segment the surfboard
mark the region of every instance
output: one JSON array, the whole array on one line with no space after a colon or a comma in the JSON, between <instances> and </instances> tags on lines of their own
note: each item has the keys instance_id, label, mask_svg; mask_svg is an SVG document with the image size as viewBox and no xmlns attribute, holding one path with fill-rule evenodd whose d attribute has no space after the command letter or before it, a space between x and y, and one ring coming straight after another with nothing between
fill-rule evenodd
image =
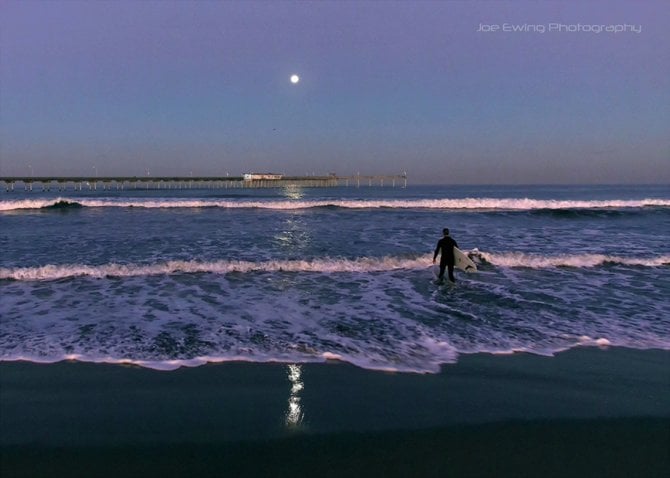
<instances>
[{"instance_id":1,"label":"surfboard","mask_svg":"<svg viewBox=\"0 0 670 478\"><path fill-rule=\"evenodd\" d=\"M454 246L455 268L459 269L465 272L476 272L477 268L476 264L462 251Z\"/></svg>"},{"instance_id":2,"label":"surfboard","mask_svg":"<svg viewBox=\"0 0 670 478\"><path fill-rule=\"evenodd\" d=\"M475 263L462 251L454 247L455 265L454 263L455 268L463 271L467 273L473 272L477 272L477 267ZM438 280L439 270L439 266L435 264L432 268L433 275L436 280ZM450 281L446 280L449 284L453 284Z\"/></svg>"}]
</instances>

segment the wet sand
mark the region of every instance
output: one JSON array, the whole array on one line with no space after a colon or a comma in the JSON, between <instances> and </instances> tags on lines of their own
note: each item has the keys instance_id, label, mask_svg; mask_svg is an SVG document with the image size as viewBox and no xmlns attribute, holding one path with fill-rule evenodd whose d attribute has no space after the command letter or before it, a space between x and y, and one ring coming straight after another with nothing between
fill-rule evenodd
<instances>
[{"instance_id":1,"label":"wet sand","mask_svg":"<svg viewBox=\"0 0 670 478\"><path fill-rule=\"evenodd\" d=\"M12 361L0 364L0 471L3 476L369 476L665 476L670 474L670 352L655 350L641 351L619 348L605 350L584 347L547 357L524 354L497 356L482 354L462 356L457 364L445 365L440 374L428 375L375 372L340 363L310 364L291 369L285 364L228 363L167 372L125 366L68 362L47 365Z\"/></svg>"}]
</instances>

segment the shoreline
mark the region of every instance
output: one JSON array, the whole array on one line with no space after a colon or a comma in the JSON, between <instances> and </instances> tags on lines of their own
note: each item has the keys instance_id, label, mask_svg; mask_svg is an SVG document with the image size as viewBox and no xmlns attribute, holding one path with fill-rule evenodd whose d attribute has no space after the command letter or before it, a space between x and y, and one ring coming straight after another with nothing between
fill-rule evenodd
<instances>
[{"instance_id":1,"label":"shoreline","mask_svg":"<svg viewBox=\"0 0 670 478\"><path fill-rule=\"evenodd\" d=\"M670 351L579 347L548 357L526 353L461 355L457 363L444 365L438 374L399 373L370 371L342 362L313 363L291 368L288 364L232 362L160 371L133 366L71 362L46 363L0 362L0 470L3 476L49 476L54 469L76 476L152 475L154 469L173 477L194 470L205 475L229 467L240 472L231 476L255 476L262 461L269 465L267 475L284 476L302 466L299 456L311 463L304 469L327 476L372 473L386 469L389 476L444 476L445 469L461 470L466 477L491 475L486 463L498 463L501 476L548 476L583 475L581 468L593 476L624 476L636 467L643 467L636 476L663 476L670 468ZM118 474L107 466L126 459ZM528 474L520 473L522 463L533 464ZM382 460L380 449L393 455ZM544 474L540 463L552 464Z\"/></svg>"},{"instance_id":2,"label":"shoreline","mask_svg":"<svg viewBox=\"0 0 670 478\"><path fill-rule=\"evenodd\" d=\"M661 347L637 348L626 346L612 345L608 339L603 338L595 339L584 336L582 342L558 349L550 353L541 353L523 350L514 350L495 352L488 351L472 352L456 352L456 361L440 363L436 371L402 368L365 366L345 359L335 354L328 352L323 353L321 357L313 360L295 361L284 359L277 359L257 360L245 357L222 358L202 357L164 361L135 360L131 359L82 359L76 354L53 360L42 360L22 357L5 359L0 359L0 368L5 364L22 364L43 366L65 364L80 364L143 369L161 373L203 367L245 365L252 364L261 365L283 365L296 364L302 366L337 365L350 366L368 372L377 373L429 375L434 375L443 373L445 367L456 366L464 357L479 356L487 356L492 358L525 355L547 358L551 359L563 354L583 348L598 349L602 351L613 349L627 350L643 352L670 352L670 350Z\"/></svg>"}]
</instances>

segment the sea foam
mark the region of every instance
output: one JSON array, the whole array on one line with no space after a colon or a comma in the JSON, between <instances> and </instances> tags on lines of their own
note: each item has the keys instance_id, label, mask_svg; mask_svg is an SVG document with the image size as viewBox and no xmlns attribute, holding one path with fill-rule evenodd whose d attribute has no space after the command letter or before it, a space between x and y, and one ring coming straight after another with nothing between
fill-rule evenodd
<instances>
[{"instance_id":1,"label":"sea foam","mask_svg":"<svg viewBox=\"0 0 670 478\"><path fill-rule=\"evenodd\" d=\"M657 207L670 207L670 199L655 199L651 198L632 200L615 199L601 200L544 200L524 198L485 198L439 199L388 199L384 200L368 199L363 200L349 199L327 200L292 200L288 199L272 200L241 200L159 198L145 199L140 198L126 199L107 198L101 199L59 197L55 199L33 199L0 201L0 211L6 211L49 208L59 204L70 204L96 208L112 207L121 208L205 208L212 207L233 209L248 208L284 210L290 210L325 207L335 207L351 209L377 209L381 208L400 209L416 208L421 209L482 210L506 210L510 211L546 209L550 210Z\"/></svg>"},{"instance_id":2,"label":"sea foam","mask_svg":"<svg viewBox=\"0 0 670 478\"><path fill-rule=\"evenodd\" d=\"M169 261L150 264L122 264L112 263L99 265L71 264L57 265L53 264L31 267L8 267L0 268L0 280L30 281L49 280L58 280L84 276L96 278L115 277L130 277L160 275L204 273L220 274L264 272L303 272L327 274L332 273L369 273L399 270L416 270L425 269L431 265L432 255L423 255L396 257L364 257L352 259L339 258L257 261L225 260L205 262L193 261ZM583 254L550 256L529 254L518 252L496 253L474 250L469 253L475 260L497 267L540 269L562 267L584 268L613 264L644 267L661 267L670 265L670 256L664 255L653 257L624 257L600 254Z\"/></svg>"},{"instance_id":3,"label":"sea foam","mask_svg":"<svg viewBox=\"0 0 670 478\"><path fill-rule=\"evenodd\" d=\"M474 251L471 255L493 265L503 267L522 267L538 269L561 267L587 268L600 266L606 264L617 264L629 266L658 267L670 265L670 255L664 255L653 257L625 257L602 254L567 254L550 256L530 254L519 252L497 253Z\"/></svg>"}]
</instances>

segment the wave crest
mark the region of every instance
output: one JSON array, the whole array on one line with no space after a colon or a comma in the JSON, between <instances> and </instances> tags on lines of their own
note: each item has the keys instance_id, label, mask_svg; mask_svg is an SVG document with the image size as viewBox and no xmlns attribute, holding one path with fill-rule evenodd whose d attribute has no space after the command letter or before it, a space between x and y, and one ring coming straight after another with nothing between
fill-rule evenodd
<instances>
[{"instance_id":1,"label":"wave crest","mask_svg":"<svg viewBox=\"0 0 670 478\"><path fill-rule=\"evenodd\" d=\"M498 253L483 252L475 250L469 254L475 258L495 266L515 268L531 268L538 269L562 267L587 268L601 266L607 264L617 264L631 266L657 267L670 265L670 255L665 255L653 257L624 257L602 254L570 254L550 256L529 254L520 252Z\"/></svg>"},{"instance_id":2,"label":"wave crest","mask_svg":"<svg viewBox=\"0 0 670 478\"><path fill-rule=\"evenodd\" d=\"M226 274L231 273L276 272L345 273L358 273L385 272L397 270L418 270L425 269L431 265L431 254L399 257L365 257L352 259L334 258L295 260L274 260L261 262L225 260L207 262L191 261L169 261L152 264L122 264L112 263L100 265L71 264L28 267L0 268L0 280L30 281L57 280L86 276L95 278L122 277L200 273ZM670 265L670 254L653 257L623 257L601 254L583 254L550 256L536 255L519 252L496 253L479 251L475 249L468 254L478 262L496 267L543 269L561 267L588 268L611 264L645 267L660 267Z\"/></svg>"},{"instance_id":3,"label":"wave crest","mask_svg":"<svg viewBox=\"0 0 670 478\"><path fill-rule=\"evenodd\" d=\"M377 209L381 208L398 209L413 209L492 210L520 211L527 210L564 210L660 207L670 207L670 199L655 199L651 198L634 200L613 199L609 200L545 200L522 198L473 198L451 199L402 199L380 200L369 199L335 200L304 200L300 201L285 199L272 200L188 199L162 198L150 199L119 199L109 198L99 199L77 198L59 198L53 199L30 199L14 201L0 201L0 211L22 210L48 208L60 205L78 205L86 207L113 207L122 208L126 207L145 208L199 208L214 207L235 209L246 208L289 210L315 208Z\"/></svg>"},{"instance_id":4,"label":"wave crest","mask_svg":"<svg viewBox=\"0 0 670 478\"><path fill-rule=\"evenodd\" d=\"M415 269L427 266L427 258L403 258L385 257L383 258L334 259L297 260L280 260L259 262L245 261L231 261L225 260L209 262L187 261L171 261L149 265L135 264L123 264L85 265L81 264L63 265L50 265L21 268L0 268L0 279L24 281L47 280L57 280L82 276L99 278L110 277L127 277L157 275L168 275L178 273L213 273L217 274L263 272L314 272L327 273L350 272L377 272L401 269Z\"/></svg>"}]
</instances>

